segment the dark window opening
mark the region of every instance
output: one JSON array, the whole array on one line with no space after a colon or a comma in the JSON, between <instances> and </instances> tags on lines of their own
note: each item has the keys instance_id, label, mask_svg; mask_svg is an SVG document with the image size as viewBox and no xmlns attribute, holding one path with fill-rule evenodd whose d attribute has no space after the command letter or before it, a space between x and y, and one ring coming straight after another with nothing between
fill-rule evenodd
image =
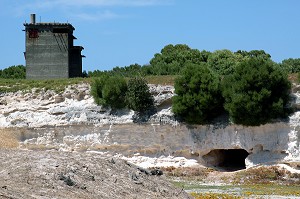
<instances>
[{"instance_id":1,"label":"dark window opening","mask_svg":"<svg viewBox=\"0 0 300 199\"><path fill-rule=\"evenodd\" d=\"M203 158L206 162L208 166L212 166L220 168L221 170L230 171L235 171L239 170L246 169L245 160L249 154L246 150L242 149L217 149L211 151L207 154L203 156Z\"/></svg>"},{"instance_id":2,"label":"dark window opening","mask_svg":"<svg viewBox=\"0 0 300 199\"><path fill-rule=\"evenodd\" d=\"M36 30L32 29L34 30L29 30L29 38L38 38L38 30Z\"/></svg>"}]
</instances>

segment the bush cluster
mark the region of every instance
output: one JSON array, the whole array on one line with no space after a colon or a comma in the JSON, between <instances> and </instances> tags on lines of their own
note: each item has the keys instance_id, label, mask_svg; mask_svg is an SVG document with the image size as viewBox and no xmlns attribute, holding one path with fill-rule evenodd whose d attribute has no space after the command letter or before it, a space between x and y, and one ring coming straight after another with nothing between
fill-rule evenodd
<instances>
[{"instance_id":1,"label":"bush cluster","mask_svg":"<svg viewBox=\"0 0 300 199\"><path fill-rule=\"evenodd\" d=\"M287 107L289 100L290 83L287 78L287 74L282 71L277 65L265 56L257 56L254 54L242 60L232 68L230 74L225 75L220 75L215 68L211 68L208 62L200 62L197 64L189 62L185 64L180 76L175 81L175 91L176 95L173 98L172 110L177 117L191 124L205 124L210 122L213 118L222 114L227 111L231 120L235 123L250 126L263 124L268 122L273 119L287 116L289 110ZM154 99L150 93L146 81L142 78L132 78L126 83L125 77L104 75L99 78L96 78L92 85L92 93L96 103L105 106L109 106L115 109L127 107L139 113L146 113L153 109L154 105Z\"/></svg>"},{"instance_id":2,"label":"bush cluster","mask_svg":"<svg viewBox=\"0 0 300 199\"><path fill-rule=\"evenodd\" d=\"M219 78L210 70L205 63L197 64L188 64L180 77L176 79L175 84L175 90L176 96L173 97L173 112L178 116L179 116L189 123L204 123L208 121L212 118L218 113L222 110L222 102L220 86Z\"/></svg>"},{"instance_id":3,"label":"bush cluster","mask_svg":"<svg viewBox=\"0 0 300 199\"><path fill-rule=\"evenodd\" d=\"M290 83L287 78L287 75L278 70L271 61L262 59L250 59L238 65L233 74L224 78L223 89L223 96L225 99L225 108L229 113L230 116L235 123L247 125L257 125L265 123L273 118L284 117L288 112L286 108L289 99Z\"/></svg>"},{"instance_id":4,"label":"bush cluster","mask_svg":"<svg viewBox=\"0 0 300 199\"><path fill-rule=\"evenodd\" d=\"M125 79L117 76L109 76L103 75L102 77L98 78L96 78L92 84L91 91L92 94L96 103L100 105L107 106L109 106L114 109L124 108L125 106L125 94L127 90L127 84Z\"/></svg>"},{"instance_id":5,"label":"bush cluster","mask_svg":"<svg viewBox=\"0 0 300 199\"><path fill-rule=\"evenodd\" d=\"M148 111L152 109L154 105L154 100L150 92L146 81L139 77L131 78L127 83L124 77L117 76L113 76L103 75L99 78L96 78L92 84L91 89L91 93L94 98L95 102L99 105L105 106L109 106L114 109L117 109L127 107L139 113L143 113Z\"/></svg>"},{"instance_id":6,"label":"bush cluster","mask_svg":"<svg viewBox=\"0 0 300 199\"><path fill-rule=\"evenodd\" d=\"M222 113L222 108L223 104L231 119L234 123L251 126L263 124L275 118L287 116L289 111L287 107L289 100L290 83L287 78L287 74L283 73L272 61L263 57L250 57L240 62L233 70L231 74L221 76L214 73L214 69L208 68L206 64L192 65L188 64L180 77L176 80L175 87L175 93L177 94L173 99L173 112L179 117L183 118L186 122L191 123L203 124L209 121L212 117ZM221 77L223 80L219 81Z\"/></svg>"},{"instance_id":7,"label":"bush cluster","mask_svg":"<svg viewBox=\"0 0 300 199\"><path fill-rule=\"evenodd\" d=\"M295 59L291 58L287 59L286 59L282 61L281 66L281 67L289 73L299 73L300 71L300 58Z\"/></svg>"},{"instance_id":8,"label":"bush cluster","mask_svg":"<svg viewBox=\"0 0 300 199\"><path fill-rule=\"evenodd\" d=\"M149 90L147 83L143 78L135 77L136 78L131 78L128 83L128 89L126 93L126 103L128 107L129 108L140 113L143 113L149 110L153 109L154 103L154 99Z\"/></svg>"},{"instance_id":9,"label":"bush cluster","mask_svg":"<svg viewBox=\"0 0 300 199\"><path fill-rule=\"evenodd\" d=\"M11 66L2 70L0 70L0 78L9 79L25 79L26 77L26 70L25 66L21 65L16 65L18 66Z\"/></svg>"},{"instance_id":10,"label":"bush cluster","mask_svg":"<svg viewBox=\"0 0 300 199\"><path fill-rule=\"evenodd\" d=\"M178 44L174 45L170 44L162 48L162 50L158 53L154 54L153 58L146 65L132 64L128 66L120 67L119 66L115 67L111 70L107 71L102 71L96 70L92 72L91 71L87 72L89 77L98 77L104 74L115 75L120 75L126 77L144 76L179 75L184 69L187 63L198 64L203 63L207 63L209 68L215 72L220 75L227 75L231 74L239 63L251 58L259 58L267 60L271 60L271 55L262 50L253 50L249 51L239 50L235 52L225 49L221 50L217 50L213 52L205 51L206 50L201 51L197 49L193 49L188 46L184 44ZM282 64L278 64L279 67L288 72L295 72L299 71L300 59L290 59L282 61Z\"/></svg>"}]
</instances>

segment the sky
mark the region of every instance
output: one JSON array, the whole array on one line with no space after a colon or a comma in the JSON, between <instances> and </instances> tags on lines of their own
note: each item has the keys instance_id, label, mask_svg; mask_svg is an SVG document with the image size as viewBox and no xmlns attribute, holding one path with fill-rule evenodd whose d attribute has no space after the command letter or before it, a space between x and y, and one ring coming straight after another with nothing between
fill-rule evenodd
<instances>
[{"instance_id":1,"label":"sky","mask_svg":"<svg viewBox=\"0 0 300 199\"><path fill-rule=\"evenodd\" d=\"M86 56L83 60L83 70L89 71L98 70L109 70L117 66L121 67L136 63L141 65L148 64L155 54L160 52L163 47L169 44L185 44L194 49L212 51L226 49L233 51L242 50L264 50L271 55L275 63L290 58L300 58L300 0L0 0L0 11L1 23L0 39L2 46L0 50L0 69L19 64L26 65L23 53L25 49L25 36L23 23L30 22L30 14L35 13L37 22L53 22L70 23L75 27L74 36L78 38L74 43L84 47L82 54Z\"/></svg>"}]
</instances>

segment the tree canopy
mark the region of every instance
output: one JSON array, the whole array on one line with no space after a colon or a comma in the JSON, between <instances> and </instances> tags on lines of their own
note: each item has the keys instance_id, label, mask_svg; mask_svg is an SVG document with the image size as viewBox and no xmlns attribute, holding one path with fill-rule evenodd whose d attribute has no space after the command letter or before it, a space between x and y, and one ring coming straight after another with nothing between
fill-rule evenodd
<instances>
[{"instance_id":1,"label":"tree canopy","mask_svg":"<svg viewBox=\"0 0 300 199\"><path fill-rule=\"evenodd\" d=\"M286 107L289 100L290 83L287 78L287 75L277 68L271 60L255 57L246 60L238 64L238 65L232 74L225 77L223 84L223 95L225 99L225 107L234 123L246 125L258 125L263 124L275 118L286 116L288 111Z\"/></svg>"},{"instance_id":2,"label":"tree canopy","mask_svg":"<svg viewBox=\"0 0 300 199\"><path fill-rule=\"evenodd\" d=\"M0 78L11 79L25 79L26 77L26 67L22 65L19 65L15 66L11 66L2 70L0 70Z\"/></svg>"},{"instance_id":3,"label":"tree canopy","mask_svg":"<svg viewBox=\"0 0 300 199\"><path fill-rule=\"evenodd\" d=\"M267 53L263 50L252 50L248 52L248 51L239 50L234 53L237 54L244 56L242 57L251 58L261 58L266 60L271 59L271 55Z\"/></svg>"},{"instance_id":4,"label":"tree canopy","mask_svg":"<svg viewBox=\"0 0 300 199\"><path fill-rule=\"evenodd\" d=\"M188 63L180 76L176 79L175 84L175 92L176 94L173 98L172 109L174 113L185 121L189 123L203 124L207 122L215 116L221 113L222 108L222 104L223 100L221 94L219 77L209 69L207 63L202 63L196 64Z\"/></svg>"},{"instance_id":5,"label":"tree canopy","mask_svg":"<svg viewBox=\"0 0 300 199\"><path fill-rule=\"evenodd\" d=\"M218 50L211 52L203 50L193 49L185 44L170 44L163 47L159 53L155 53L153 57L149 62L149 64L142 65L136 64L132 64L128 66L121 67L117 66L111 70L105 71L96 70L87 72L89 77L95 77L103 75L101 74L117 75L125 77L145 76L154 75L179 75L184 68L187 63L199 64L205 62L203 63L208 63L208 67L213 70L220 75L224 76L232 73L235 67L241 62L247 59L254 58L261 58L267 60L271 60L271 55L267 53L263 50L250 50L252 51L239 50L235 52L226 49ZM288 66L285 63L284 66ZM293 68L295 65L293 63Z\"/></svg>"},{"instance_id":6,"label":"tree canopy","mask_svg":"<svg viewBox=\"0 0 300 199\"><path fill-rule=\"evenodd\" d=\"M179 74L182 69L183 69L185 64L189 62L190 63L192 63L197 64L202 62L206 62L209 54L209 52L203 51L205 52L200 52L200 51L196 49L192 49L188 46L184 44L180 44L174 45L170 44L166 46L161 50L161 53L156 53L152 59L151 58L150 64L153 75L170 75Z\"/></svg>"},{"instance_id":7,"label":"tree canopy","mask_svg":"<svg viewBox=\"0 0 300 199\"><path fill-rule=\"evenodd\" d=\"M282 68L286 70L289 73L296 73L300 72L300 58L295 59L291 58L283 60L281 64Z\"/></svg>"},{"instance_id":8,"label":"tree canopy","mask_svg":"<svg viewBox=\"0 0 300 199\"><path fill-rule=\"evenodd\" d=\"M125 101L125 96L127 89L127 84L124 78L123 77L115 76L102 75L101 77L97 78L94 79L91 86L91 93L95 101L98 105L101 105L106 107L109 106L114 109L123 108L126 106Z\"/></svg>"},{"instance_id":9,"label":"tree canopy","mask_svg":"<svg viewBox=\"0 0 300 199\"><path fill-rule=\"evenodd\" d=\"M147 84L146 80L140 77L133 77L135 78L131 78L128 82L128 90L126 93L126 101L128 108L143 114L152 110L153 110L154 106L154 99L150 92L149 88Z\"/></svg>"},{"instance_id":10,"label":"tree canopy","mask_svg":"<svg viewBox=\"0 0 300 199\"><path fill-rule=\"evenodd\" d=\"M219 50L215 51L212 53L210 55L207 62L210 68L220 75L227 75L232 73L237 65L239 63L244 60L244 57L243 56L239 54L235 54L229 50L225 50L227 49L223 50Z\"/></svg>"}]
</instances>

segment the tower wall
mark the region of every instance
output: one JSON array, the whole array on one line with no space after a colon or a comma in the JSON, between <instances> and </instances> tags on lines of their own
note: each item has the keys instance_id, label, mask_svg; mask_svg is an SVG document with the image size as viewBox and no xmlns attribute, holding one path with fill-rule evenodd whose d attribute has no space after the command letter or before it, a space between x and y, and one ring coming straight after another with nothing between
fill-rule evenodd
<instances>
[{"instance_id":1,"label":"tower wall","mask_svg":"<svg viewBox=\"0 0 300 199\"><path fill-rule=\"evenodd\" d=\"M76 46L70 49L70 54L69 67L70 65L69 72L69 77L78 77L82 76L82 59L81 50L84 49L80 46Z\"/></svg>"},{"instance_id":2,"label":"tower wall","mask_svg":"<svg viewBox=\"0 0 300 199\"><path fill-rule=\"evenodd\" d=\"M24 24L25 28L26 43L26 50L25 54L26 64L26 79L55 79L59 78L80 77L82 74L82 57L81 52L84 48L80 46L73 46L73 40L76 39L73 35L74 28L71 24L57 23L27 23L29 24Z\"/></svg>"},{"instance_id":3,"label":"tower wall","mask_svg":"<svg viewBox=\"0 0 300 199\"><path fill-rule=\"evenodd\" d=\"M37 30L38 32L38 38L29 38L30 31L26 31L26 77L29 79L42 79L65 78L69 78L69 50L68 33L52 33L49 29L45 28L41 28Z\"/></svg>"}]
</instances>

